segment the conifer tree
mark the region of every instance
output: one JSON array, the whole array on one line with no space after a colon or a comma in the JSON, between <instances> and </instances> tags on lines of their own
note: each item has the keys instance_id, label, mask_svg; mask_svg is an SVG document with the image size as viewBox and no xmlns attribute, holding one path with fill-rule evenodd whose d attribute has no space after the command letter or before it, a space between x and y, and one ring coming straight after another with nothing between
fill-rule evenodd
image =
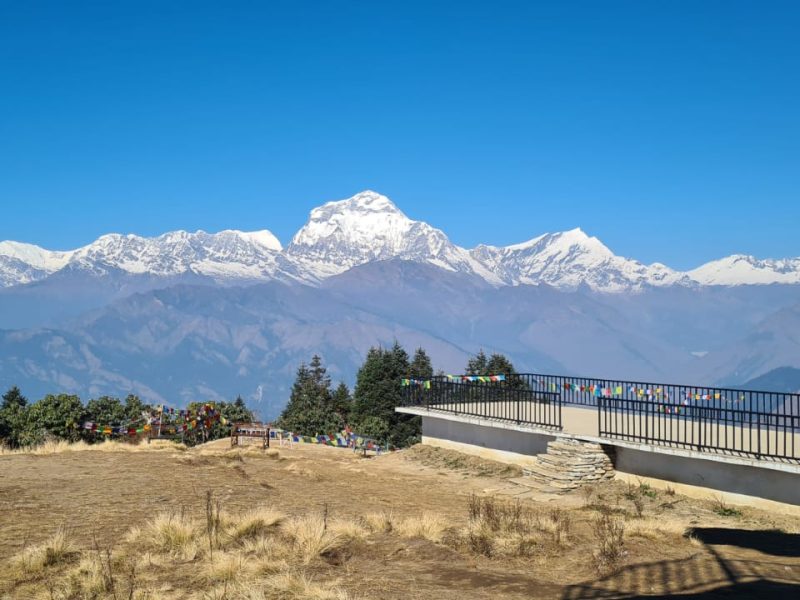
<instances>
[{"instance_id":1,"label":"conifer tree","mask_svg":"<svg viewBox=\"0 0 800 600\"><path fill-rule=\"evenodd\" d=\"M348 387L344 382L340 382L336 389L334 391L331 398L331 403L333 411L338 415L342 422L346 425L350 423L352 408L352 398Z\"/></svg>"},{"instance_id":2,"label":"conifer tree","mask_svg":"<svg viewBox=\"0 0 800 600\"><path fill-rule=\"evenodd\" d=\"M507 377L505 385L511 388L527 388L527 386L521 378L516 376L517 372L512 363L505 355L498 353L491 354L488 359L482 348L475 357L469 358L465 372L468 375L476 375L480 376L495 375L506 375Z\"/></svg>"},{"instance_id":3,"label":"conifer tree","mask_svg":"<svg viewBox=\"0 0 800 600\"><path fill-rule=\"evenodd\" d=\"M278 421L279 426L290 431L303 435L311 435L326 434L341 430L344 424L339 414L334 410L330 386L331 382L319 356L315 355L309 365L301 364L298 370L289 401Z\"/></svg>"},{"instance_id":4,"label":"conifer tree","mask_svg":"<svg viewBox=\"0 0 800 600\"><path fill-rule=\"evenodd\" d=\"M411 361L409 374L411 378L425 380L430 379L433 375L433 368L429 357L422 347L417 348Z\"/></svg>"},{"instance_id":5,"label":"conifer tree","mask_svg":"<svg viewBox=\"0 0 800 600\"><path fill-rule=\"evenodd\" d=\"M27 426L28 406L27 400L21 393L18 387L12 386L2 397L2 404L0 404L0 442L4 443L12 447L17 447L21 445L23 433Z\"/></svg>"},{"instance_id":6,"label":"conifer tree","mask_svg":"<svg viewBox=\"0 0 800 600\"><path fill-rule=\"evenodd\" d=\"M482 348L481 348L476 356L469 359L465 370L465 374L470 375L485 375L489 374L487 371L487 358Z\"/></svg>"},{"instance_id":7,"label":"conifer tree","mask_svg":"<svg viewBox=\"0 0 800 600\"><path fill-rule=\"evenodd\" d=\"M399 380L410 377L411 368L406 351L396 341L391 349L370 348L364 363L358 372L353 405L353 421L359 433L375 436L384 431L390 444L402 447L418 441L420 429L420 418L396 413L394 409L402 403L402 391ZM378 438L379 443L385 441Z\"/></svg>"}]
</instances>

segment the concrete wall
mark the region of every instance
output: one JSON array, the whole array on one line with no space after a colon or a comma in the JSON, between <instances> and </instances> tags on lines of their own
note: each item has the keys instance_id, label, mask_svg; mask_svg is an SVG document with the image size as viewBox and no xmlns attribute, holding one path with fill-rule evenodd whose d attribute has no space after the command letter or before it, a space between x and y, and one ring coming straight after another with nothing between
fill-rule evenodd
<instances>
[{"instance_id":1,"label":"concrete wall","mask_svg":"<svg viewBox=\"0 0 800 600\"><path fill-rule=\"evenodd\" d=\"M548 442L554 439L554 436L471 424L425 416L422 421L422 443L452 449L494 460L523 465L533 462L537 454L546 452Z\"/></svg>"},{"instance_id":2,"label":"concrete wall","mask_svg":"<svg viewBox=\"0 0 800 600\"><path fill-rule=\"evenodd\" d=\"M800 505L800 473L791 465L769 468L728 462L723 459L712 460L691 457L650 449L641 450L617 446L615 467L621 479L626 479L625 475L633 477L644 477L699 488L688 495L701 496L712 496L716 493L723 492L739 497L740 502L750 497L757 497L787 504ZM681 489L682 494L693 490ZM732 495L729 499L737 501Z\"/></svg>"}]
</instances>

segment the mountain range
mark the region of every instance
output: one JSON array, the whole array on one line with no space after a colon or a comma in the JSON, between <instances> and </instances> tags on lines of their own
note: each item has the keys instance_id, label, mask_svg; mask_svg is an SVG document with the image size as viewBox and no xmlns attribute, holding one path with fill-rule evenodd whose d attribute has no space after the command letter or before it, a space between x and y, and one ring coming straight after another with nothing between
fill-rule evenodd
<instances>
[{"instance_id":1,"label":"mountain range","mask_svg":"<svg viewBox=\"0 0 800 600\"><path fill-rule=\"evenodd\" d=\"M469 250L453 244L442 230L408 218L387 197L367 190L346 200L330 202L312 210L308 221L295 235L286 249L269 230L249 232L228 230L217 233L173 231L151 239L134 235L107 234L86 246L70 251L50 251L30 244L8 241L0 242L0 286L9 287L39 281L67 268L102 275L114 270L129 274L168 277L193 274L222 284L272 281L296 281L314 284L353 267L377 260L398 259L430 264L446 270L477 275L492 285L548 285L569 290L585 285L599 292L616 293L649 286L695 285L800 284L800 259L762 260L740 254L723 258L683 273L658 263L648 265L616 255L599 240L578 228L564 232L544 234L522 243L504 247L481 245Z\"/></svg>"},{"instance_id":2,"label":"mountain range","mask_svg":"<svg viewBox=\"0 0 800 600\"><path fill-rule=\"evenodd\" d=\"M137 393L151 401L182 404L191 400L229 398L238 393L257 403L266 419L275 415L285 403L297 364L319 352L335 378L351 383L369 346L399 341L409 348L426 347L437 367L456 373L479 348L508 354L520 370L699 384L742 384L780 367L800 367L800 259L762 260L744 256L730 256L686 272L620 257L580 229L541 235L525 243L504 247L481 245L470 250L454 245L441 230L406 217L387 197L368 190L344 201L330 202L312 210L308 221L285 248L270 231L172 232L154 238L110 234L74 251L51 251L20 242L0 242L0 387L18 385L32 397L49 392L74 392L84 397Z\"/></svg>"}]
</instances>

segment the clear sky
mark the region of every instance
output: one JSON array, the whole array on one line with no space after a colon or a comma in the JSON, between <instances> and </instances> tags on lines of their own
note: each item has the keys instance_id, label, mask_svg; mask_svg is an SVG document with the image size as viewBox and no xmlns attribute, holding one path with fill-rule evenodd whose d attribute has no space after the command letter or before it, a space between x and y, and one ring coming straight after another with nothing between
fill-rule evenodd
<instances>
[{"instance_id":1,"label":"clear sky","mask_svg":"<svg viewBox=\"0 0 800 600\"><path fill-rule=\"evenodd\" d=\"M370 188L390 196L409 216L442 228L458 245L517 243L547 231L581 227L623 255L685 269L733 252L775 257L800 256L800 2L673 1L591 2L322 2L193 2L0 2L0 238L27 241L57 249L76 248L109 231L155 235L172 229L271 229L285 244L316 205Z\"/></svg>"}]
</instances>

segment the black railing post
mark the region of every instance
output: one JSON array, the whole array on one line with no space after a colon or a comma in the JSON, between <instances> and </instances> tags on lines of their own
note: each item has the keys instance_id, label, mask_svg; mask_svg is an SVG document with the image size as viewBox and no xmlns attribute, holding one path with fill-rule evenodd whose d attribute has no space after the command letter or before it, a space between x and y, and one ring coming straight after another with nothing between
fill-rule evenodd
<instances>
[{"instance_id":1,"label":"black railing post","mask_svg":"<svg viewBox=\"0 0 800 600\"><path fill-rule=\"evenodd\" d=\"M598 436L602 436L602 427L601 412L603 409L605 399L601 397L598 401L597 406L597 426Z\"/></svg>"},{"instance_id":2,"label":"black railing post","mask_svg":"<svg viewBox=\"0 0 800 600\"><path fill-rule=\"evenodd\" d=\"M757 458L761 458L761 425L760 412L756 412L757 420Z\"/></svg>"}]
</instances>

